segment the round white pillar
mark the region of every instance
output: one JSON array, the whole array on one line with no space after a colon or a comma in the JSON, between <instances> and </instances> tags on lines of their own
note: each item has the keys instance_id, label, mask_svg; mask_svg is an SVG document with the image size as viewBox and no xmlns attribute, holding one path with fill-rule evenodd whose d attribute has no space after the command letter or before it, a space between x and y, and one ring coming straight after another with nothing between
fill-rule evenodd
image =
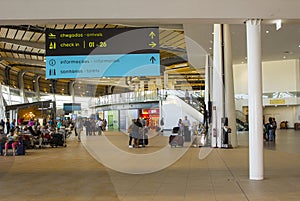
<instances>
[{"instance_id":1,"label":"round white pillar","mask_svg":"<svg viewBox=\"0 0 300 201\"><path fill-rule=\"evenodd\" d=\"M213 64L213 93L212 104L213 108L212 125L213 133L212 137L211 142L212 147L221 147L222 133L222 119L224 116L224 96L223 73L223 66L222 59L223 61L222 48L222 29L220 24L215 24L214 27L214 46L213 53L214 51Z\"/></svg>"},{"instance_id":2,"label":"round white pillar","mask_svg":"<svg viewBox=\"0 0 300 201\"><path fill-rule=\"evenodd\" d=\"M236 122L236 114L235 105L234 88L233 71L232 58L231 39L230 32L230 28L228 24L224 24L224 73L225 81L224 79L225 87L225 116L228 117L228 126L231 128L230 141L229 143L233 146L231 147L237 147L237 143Z\"/></svg>"},{"instance_id":3,"label":"round white pillar","mask_svg":"<svg viewBox=\"0 0 300 201\"><path fill-rule=\"evenodd\" d=\"M247 49L248 71L248 93L249 127L249 178L252 180L263 180L263 127L262 96L262 76L261 53L261 30L260 28L261 20L257 19L252 20L247 20L246 24L247 32Z\"/></svg>"}]
</instances>

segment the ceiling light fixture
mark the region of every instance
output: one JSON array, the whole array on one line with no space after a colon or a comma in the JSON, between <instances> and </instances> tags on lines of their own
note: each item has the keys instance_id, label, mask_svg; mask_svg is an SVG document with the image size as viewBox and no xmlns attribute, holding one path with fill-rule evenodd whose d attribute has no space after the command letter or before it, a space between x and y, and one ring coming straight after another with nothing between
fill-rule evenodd
<instances>
[{"instance_id":1,"label":"ceiling light fixture","mask_svg":"<svg viewBox=\"0 0 300 201\"><path fill-rule=\"evenodd\" d=\"M182 64L178 64L174 65L174 68L187 67L188 65L188 63L180 63Z\"/></svg>"},{"instance_id":2,"label":"ceiling light fixture","mask_svg":"<svg viewBox=\"0 0 300 201\"><path fill-rule=\"evenodd\" d=\"M282 20L280 19L278 20L276 20L275 24L276 22L276 30L277 30L281 29L282 25Z\"/></svg>"},{"instance_id":3,"label":"ceiling light fixture","mask_svg":"<svg viewBox=\"0 0 300 201\"><path fill-rule=\"evenodd\" d=\"M269 32L269 30L266 30L267 35Z\"/></svg>"}]
</instances>

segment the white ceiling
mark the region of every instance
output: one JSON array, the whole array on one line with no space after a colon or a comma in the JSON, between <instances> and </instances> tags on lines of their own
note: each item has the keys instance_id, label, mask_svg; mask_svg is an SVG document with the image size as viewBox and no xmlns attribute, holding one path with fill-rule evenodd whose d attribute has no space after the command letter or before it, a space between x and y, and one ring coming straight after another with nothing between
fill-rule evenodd
<instances>
[{"instance_id":1,"label":"white ceiling","mask_svg":"<svg viewBox=\"0 0 300 201\"><path fill-rule=\"evenodd\" d=\"M276 30L275 24L264 24L264 22L261 26L262 54L262 61L280 60L287 59L300 59L300 23L282 23L282 29ZM246 42L247 44L246 31L246 24L230 24L231 35L232 51L233 63L236 64L247 63L247 49ZM213 24L192 24L194 31L192 34L193 39L203 47L206 52L212 55L213 51L212 46L213 48Z\"/></svg>"}]
</instances>

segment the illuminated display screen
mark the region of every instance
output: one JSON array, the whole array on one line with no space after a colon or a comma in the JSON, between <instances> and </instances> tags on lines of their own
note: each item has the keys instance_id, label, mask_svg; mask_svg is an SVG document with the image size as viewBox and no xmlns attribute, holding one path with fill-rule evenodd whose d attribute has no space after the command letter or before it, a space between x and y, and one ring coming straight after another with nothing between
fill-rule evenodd
<instances>
[{"instance_id":1,"label":"illuminated display screen","mask_svg":"<svg viewBox=\"0 0 300 201\"><path fill-rule=\"evenodd\" d=\"M81 104L79 103L64 103L63 106L63 110L68 113L70 113L76 111L80 111L81 109Z\"/></svg>"},{"instance_id":2,"label":"illuminated display screen","mask_svg":"<svg viewBox=\"0 0 300 201\"><path fill-rule=\"evenodd\" d=\"M160 74L159 36L158 27L151 28L132 28L94 29L52 30L50 29L46 30L46 79L65 78L87 78L98 77L129 76L159 76Z\"/></svg>"}]
</instances>

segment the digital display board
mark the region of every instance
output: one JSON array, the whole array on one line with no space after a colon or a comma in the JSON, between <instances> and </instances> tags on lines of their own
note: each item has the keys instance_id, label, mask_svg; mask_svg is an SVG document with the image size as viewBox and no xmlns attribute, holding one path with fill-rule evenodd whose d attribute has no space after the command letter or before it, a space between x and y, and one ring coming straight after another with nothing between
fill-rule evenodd
<instances>
[{"instance_id":1,"label":"digital display board","mask_svg":"<svg viewBox=\"0 0 300 201\"><path fill-rule=\"evenodd\" d=\"M96 29L66 29L58 30L46 29L46 79L67 78L84 78L103 77L126 76L160 76L159 34L158 27L148 27L146 28L118 28Z\"/></svg>"},{"instance_id":2,"label":"digital display board","mask_svg":"<svg viewBox=\"0 0 300 201\"><path fill-rule=\"evenodd\" d=\"M70 113L76 111L80 111L81 109L81 104L79 103L64 103L63 105L63 109L66 113Z\"/></svg>"}]
</instances>

